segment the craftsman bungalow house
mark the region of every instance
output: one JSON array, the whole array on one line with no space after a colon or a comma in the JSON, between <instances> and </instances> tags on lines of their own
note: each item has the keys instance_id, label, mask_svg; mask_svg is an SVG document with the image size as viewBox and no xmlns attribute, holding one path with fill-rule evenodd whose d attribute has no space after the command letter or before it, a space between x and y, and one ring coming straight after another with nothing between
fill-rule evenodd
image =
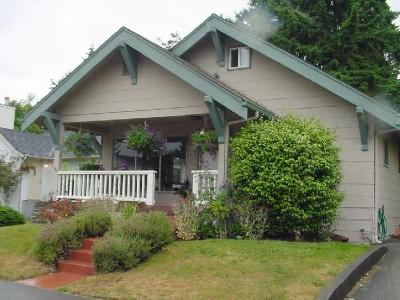
<instances>
[{"instance_id":1,"label":"craftsman bungalow house","mask_svg":"<svg viewBox=\"0 0 400 300\"><path fill-rule=\"evenodd\" d=\"M355 241L376 240L377 209L384 205L390 233L400 222L399 128L400 117L393 108L360 92L329 75L216 15L212 15L201 24L172 49L167 51L123 26L34 107L24 121L24 128L35 122L45 124L58 148L54 165L59 168L62 155L64 130L84 129L102 137L102 160L105 171L58 171L58 182L55 187L59 198L86 198L110 195L117 198L136 199L150 204L167 205L175 196L172 191L186 182L196 194L203 186L196 153L191 146L190 135L201 128L213 128L218 135L218 151L214 161L210 156L209 171L219 184L225 180L227 172L228 139L243 122L260 115L271 116L290 111L309 117L316 117L336 132L342 160L343 178L341 186L345 199L340 210L336 231ZM127 149L122 141L129 126L145 122L161 132L167 139L167 148L174 150L154 159L151 169L141 167L140 156ZM136 170L120 171L119 165L122 161L131 167L134 154Z\"/></svg>"}]
</instances>

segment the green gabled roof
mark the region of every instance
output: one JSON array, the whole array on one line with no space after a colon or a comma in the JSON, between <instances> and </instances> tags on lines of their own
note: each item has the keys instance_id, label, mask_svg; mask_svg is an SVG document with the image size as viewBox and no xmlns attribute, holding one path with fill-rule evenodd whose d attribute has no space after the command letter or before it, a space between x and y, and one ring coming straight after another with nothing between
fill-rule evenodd
<instances>
[{"instance_id":1,"label":"green gabled roof","mask_svg":"<svg viewBox=\"0 0 400 300\"><path fill-rule=\"evenodd\" d=\"M266 115L274 115L269 111L254 101L239 93L215 79L208 74L197 69L173 54L126 28L122 27L106 41L87 59L82 63L53 89L50 93L40 100L24 119L22 126L23 130L36 121L49 111L56 103L82 80L86 78L90 72L113 52L122 45L126 45L158 64L195 88L214 99L218 103L246 120L248 113L248 109L257 110Z\"/></svg>"},{"instance_id":2,"label":"green gabled roof","mask_svg":"<svg viewBox=\"0 0 400 300\"><path fill-rule=\"evenodd\" d=\"M223 19L223 18L213 14L176 45L172 50L175 55L180 56L184 54L209 33L216 30L221 33L248 46L267 57L308 79L320 86L326 89L354 105L359 107L389 125L396 128L400 128L400 116L393 107L384 104L371 97L364 94L350 86L300 59L266 41L261 39L243 28Z\"/></svg>"}]
</instances>

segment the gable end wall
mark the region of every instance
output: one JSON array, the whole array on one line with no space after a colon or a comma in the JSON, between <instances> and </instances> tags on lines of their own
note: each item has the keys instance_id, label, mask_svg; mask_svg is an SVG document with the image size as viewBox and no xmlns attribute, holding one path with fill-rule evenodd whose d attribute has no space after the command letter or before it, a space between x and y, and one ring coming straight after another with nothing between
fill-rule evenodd
<instances>
[{"instance_id":1,"label":"gable end wall","mask_svg":"<svg viewBox=\"0 0 400 300\"><path fill-rule=\"evenodd\" d=\"M309 117L316 117L321 120L323 124L335 131L337 136L337 142L341 149L341 154L343 174L343 179L340 188L346 197L338 212L339 218L336 228L338 233L350 237L351 241L362 242L360 230L364 229L368 237L372 238L374 227L374 141L373 130L370 130L368 151L361 151L360 137L356 112L353 105L288 69L269 59L252 49L250 69L232 71L227 69L229 47L240 46L240 43L228 38L225 43L225 66L220 68L217 64L215 51L209 38L205 38L185 54L183 58L251 98L255 100L266 108L280 114L290 111Z\"/></svg>"}]
</instances>

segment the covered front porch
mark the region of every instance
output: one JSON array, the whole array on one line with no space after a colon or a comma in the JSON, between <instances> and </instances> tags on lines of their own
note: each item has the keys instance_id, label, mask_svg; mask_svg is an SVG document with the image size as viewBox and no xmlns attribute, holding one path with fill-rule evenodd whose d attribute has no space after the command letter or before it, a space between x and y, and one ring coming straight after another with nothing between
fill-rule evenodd
<instances>
[{"instance_id":1,"label":"covered front porch","mask_svg":"<svg viewBox=\"0 0 400 300\"><path fill-rule=\"evenodd\" d=\"M44 125L48 130L56 147L54 158L55 175L53 194L55 199L89 199L99 197L107 197L118 200L140 201L152 205L170 205L179 199L179 195L182 191L191 192L198 196L206 188L218 189L226 178L229 136L238 124L262 114L266 116L275 115L245 95L240 93L218 80L218 76L208 74L130 31L122 28L101 46L34 107L25 118L23 124L24 129L33 123ZM71 131L89 132L98 145L98 156L103 167L99 170L80 171L63 163L63 146L65 133ZM127 130L137 125L154 127L166 140L166 152L159 155L150 155L129 149L124 142ZM213 154L205 153L200 156L193 148L191 137L193 133L200 130L214 130L217 136L216 148ZM213 32L213 42L219 58L223 58L223 39L217 32Z\"/></svg>"},{"instance_id":2,"label":"covered front porch","mask_svg":"<svg viewBox=\"0 0 400 300\"><path fill-rule=\"evenodd\" d=\"M75 199L86 200L96 198L107 198L119 201L134 201L143 202L148 205L171 206L188 193L198 197L205 191L216 190L225 179L226 173L227 152L226 141L229 136L224 136L215 146L213 153L200 153L195 149L191 138L193 133L201 131L215 131L212 120L208 114L186 116L107 121L103 122L67 123L62 124L62 131L66 132L75 131L89 132L96 142L99 156L94 159L102 164L101 170L79 170L78 166L67 165L62 158L66 152L63 146L63 138L66 134L60 134L60 147L58 151L58 156L60 168L57 173L56 199ZM149 154L130 149L126 142L126 133L133 127L145 127L160 133L165 141L165 152Z\"/></svg>"}]
</instances>

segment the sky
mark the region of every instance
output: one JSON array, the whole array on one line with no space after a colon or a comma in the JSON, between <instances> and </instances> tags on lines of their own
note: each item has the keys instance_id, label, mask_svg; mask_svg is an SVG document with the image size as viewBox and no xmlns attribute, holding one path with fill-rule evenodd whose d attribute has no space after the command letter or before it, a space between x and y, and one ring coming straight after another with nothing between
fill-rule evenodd
<instances>
[{"instance_id":1,"label":"sky","mask_svg":"<svg viewBox=\"0 0 400 300\"><path fill-rule=\"evenodd\" d=\"M213 13L231 16L247 6L248 0L203 0L199 1L175 0L146 0L18 0L0 0L0 104L6 96L16 100L26 99L29 94L36 95L38 100L47 94L51 85L50 79L57 80L63 77L65 73L72 71L83 59L91 46L97 47L121 27L124 26L155 42L159 36L162 40L168 39L170 33L178 31L183 37ZM393 10L400 11L400 0L387 0ZM396 23L400 26L400 17Z\"/></svg>"}]
</instances>

